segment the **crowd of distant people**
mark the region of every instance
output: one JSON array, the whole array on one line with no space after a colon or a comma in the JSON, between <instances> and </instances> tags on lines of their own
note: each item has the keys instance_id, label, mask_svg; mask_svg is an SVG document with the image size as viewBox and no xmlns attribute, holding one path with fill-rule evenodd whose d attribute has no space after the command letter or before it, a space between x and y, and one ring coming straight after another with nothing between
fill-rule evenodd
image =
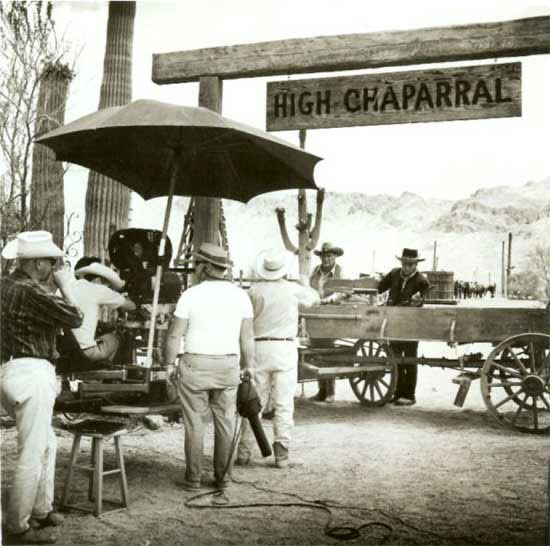
<instances>
[{"instance_id":1,"label":"crowd of distant people","mask_svg":"<svg viewBox=\"0 0 550 546\"><path fill-rule=\"evenodd\" d=\"M454 284L454 295L456 299L482 298L489 294L492 299L495 295L496 289L496 283L485 285L476 281L466 281L456 280Z\"/></svg>"}]
</instances>

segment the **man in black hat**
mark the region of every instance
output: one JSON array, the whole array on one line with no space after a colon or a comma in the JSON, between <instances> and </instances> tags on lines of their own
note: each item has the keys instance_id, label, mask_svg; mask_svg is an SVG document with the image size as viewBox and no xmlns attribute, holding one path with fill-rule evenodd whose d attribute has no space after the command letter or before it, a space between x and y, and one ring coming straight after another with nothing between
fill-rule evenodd
<instances>
[{"instance_id":1,"label":"man in black hat","mask_svg":"<svg viewBox=\"0 0 550 546\"><path fill-rule=\"evenodd\" d=\"M426 277L417 270L418 262L425 260L419 257L416 249L404 248L401 257L396 257L401 263L401 267L392 269L388 274L383 277L378 286L378 293L389 291L387 306L421 306L425 296L430 288L430 284ZM416 403L415 393L417 378L417 365L402 365L398 366L397 386L393 400L396 405L412 405ZM418 341L411 342L391 342L390 347L397 356L417 357Z\"/></svg>"},{"instance_id":2,"label":"man in black hat","mask_svg":"<svg viewBox=\"0 0 550 546\"><path fill-rule=\"evenodd\" d=\"M313 271L310 277L310 286L318 292L321 299L322 304L335 302L339 298L339 293L325 289L325 283L330 279L338 279L342 278L342 269L336 262L336 258L341 256L345 253L342 248L335 246L328 242L322 243L321 250L315 250L314 254L320 257L321 263ZM334 402L335 394L335 379L318 380L318 393L311 398L312 400L330 403ZM332 340L317 339L312 341L311 346L320 348L333 347Z\"/></svg>"}]
</instances>

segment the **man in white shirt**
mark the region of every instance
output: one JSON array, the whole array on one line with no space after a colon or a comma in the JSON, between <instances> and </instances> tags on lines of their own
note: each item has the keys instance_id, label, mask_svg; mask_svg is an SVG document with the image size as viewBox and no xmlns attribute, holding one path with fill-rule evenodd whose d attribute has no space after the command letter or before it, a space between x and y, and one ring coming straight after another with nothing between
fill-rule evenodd
<instances>
[{"instance_id":1,"label":"man in white shirt","mask_svg":"<svg viewBox=\"0 0 550 546\"><path fill-rule=\"evenodd\" d=\"M236 395L241 372L253 379L254 357L253 312L251 303L245 291L233 284L225 278L226 269L232 265L225 250L211 243L203 243L198 252L194 253L197 276L199 283L184 292L177 303L174 319L168 331L165 347L165 361L181 402L185 433L185 453L186 467L184 480L176 482L184 488L192 491L200 489L203 453L203 440L209 413L212 412L214 424L214 472L217 488L226 488L230 480L231 448L236 420ZM184 338L184 352L175 370L170 366L177 358L182 337Z\"/></svg>"},{"instance_id":2,"label":"man in white shirt","mask_svg":"<svg viewBox=\"0 0 550 546\"><path fill-rule=\"evenodd\" d=\"M248 294L252 302L254 314L255 358L256 391L264 408L270 394L274 411L273 426L274 441L273 446L277 468L286 468L288 464L290 438L293 425L294 398L297 382L298 353L295 339L298 331L299 305L310 306L320 301L316 290L284 279L287 273L288 257L287 252L268 249L259 254L256 261L256 271L262 282L255 283L250 289ZM250 463L254 439L248 422L244 419L238 451L237 464L246 465Z\"/></svg>"},{"instance_id":3,"label":"man in white shirt","mask_svg":"<svg viewBox=\"0 0 550 546\"><path fill-rule=\"evenodd\" d=\"M85 315L81 326L73 330L75 337L87 358L94 361L107 360L112 361L121 343L119 336L115 333L108 333L96 338L95 334L97 326L100 306L104 305L113 309L134 310L135 304L117 291L122 289L124 283L116 273L108 267L100 263L92 263L76 270L75 295L79 307Z\"/></svg>"}]
</instances>

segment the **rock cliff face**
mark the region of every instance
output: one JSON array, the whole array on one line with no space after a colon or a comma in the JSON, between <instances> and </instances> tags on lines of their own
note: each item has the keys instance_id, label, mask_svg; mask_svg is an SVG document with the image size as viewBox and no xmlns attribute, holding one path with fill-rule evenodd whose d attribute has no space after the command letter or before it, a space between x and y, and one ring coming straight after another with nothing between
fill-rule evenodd
<instances>
[{"instance_id":1,"label":"rock cliff face","mask_svg":"<svg viewBox=\"0 0 550 546\"><path fill-rule=\"evenodd\" d=\"M330 241L344 248L346 254L339 260L350 277L362 272L384 271L396 265L395 255L400 254L403 247L417 248L426 259L423 265L427 270L432 268L434 244L437 240L438 269L455 271L457 277L487 282L490 274L492 280L499 280L502 242L507 239L508 231L513 234L513 263L518 270L524 265L527 251L538 242L548 243L550 228L550 177L538 182L529 182L518 188L504 187L480 189L466 199L457 201L430 199L407 191L398 197L381 194L371 195L360 193L330 193L326 194L321 235L321 241ZM258 251L269 246L282 246L274 210L278 207L285 208L288 231L293 241L297 241L297 209L296 192L290 191L258 196L246 205L230 201L224 202L230 248L236 267L248 274ZM181 198L175 204L170 233L174 247L178 245L188 200ZM148 222L146 227L161 226L163 200L157 200L153 213L148 202L146 215L134 211L133 218ZM308 192L309 211L315 211L315 192Z\"/></svg>"}]
</instances>

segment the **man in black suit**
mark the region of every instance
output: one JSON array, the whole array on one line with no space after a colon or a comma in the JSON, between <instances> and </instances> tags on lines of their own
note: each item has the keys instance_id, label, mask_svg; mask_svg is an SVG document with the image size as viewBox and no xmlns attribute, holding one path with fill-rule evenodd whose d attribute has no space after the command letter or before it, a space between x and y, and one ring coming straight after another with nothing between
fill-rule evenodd
<instances>
[{"instance_id":1,"label":"man in black suit","mask_svg":"<svg viewBox=\"0 0 550 546\"><path fill-rule=\"evenodd\" d=\"M396 257L401 263L401 267L393 269L379 281L378 293L389 291L387 306L421 306L425 296L430 288L430 282L417 270L418 262L425 260L419 257L417 249L404 248L401 257ZM406 365L400 364L398 368L397 386L393 400L396 405L411 405L416 404L415 393L417 378L417 365ZM391 342L390 347L397 356L417 357L418 341L408 342Z\"/></svg>"}]
</instances>

